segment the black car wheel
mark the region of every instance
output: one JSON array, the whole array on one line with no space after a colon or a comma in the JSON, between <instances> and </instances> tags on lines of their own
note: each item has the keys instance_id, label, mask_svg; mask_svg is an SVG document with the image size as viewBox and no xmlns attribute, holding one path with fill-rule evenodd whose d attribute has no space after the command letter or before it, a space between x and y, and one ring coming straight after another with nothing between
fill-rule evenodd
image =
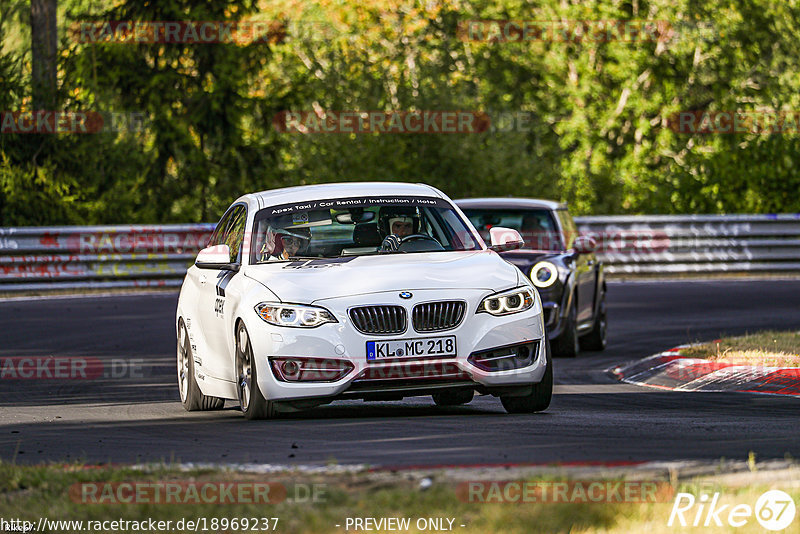
<instances>
[{"instance_id":1,"label":"black car wheel","mask_svg":"<svg viewBox=\"0 0 800 534\"><path fill-rule=\"evenodd\" d=\"M576 357L580 350L577 332L577 309L574 301L565 319L565 324L561 333L557 338L553 340L553 352L556 357Z\"/></svg>"},{"instance_id":2,"label":"black car wheel","mask_svg":"<svg viewBox=\"0 0 800 534\"><path fill-rule=\"evenodd\" d=\"M532 386L532 392L525 396L501 396L501 403L508 413L516 414L523 413L531 413L543 411L549 407L552 398L553 382L553 367L550 343L546 341L546 368L542 380L538 383Z\"/></svg>"},{"instance_id":3,"label":"black car wheel","mask_svg":"<svg viewBox=\"0 0 800 534\"><path fill-rule=\"evenodd\" d=\"M243 323L239 323L236 333L236 354L237 388L240 406L245 418L252 420L271 418L276 415L275 403L265 400L258 385L256 361L254 361L252 348L247 331Z\"/></svg>"},{"instance_id":4,"label":"black car wheel","mask_svg":"<svg viewBox=\"0 0 800 534\"><path fill-rule=\"evenodd\" d=\"M586 335L580 338L580 347L585 350L594 351L600 351L604 350L607 344L607 317L606 310L605 291L603 291L597 314L594 321L592 330Z\"/></svg>"},{"instance_id":5,"label":"black car wheel","mask_svg":"<svg viewBox=\"0 0 800 534\"><path fill-rule=\"evenodd\" d=\"M201 392L195 379L194 366L194 359L187 329L181 319L178 326L177 357L177 377L181 403L186 411L197 411L218 410L224 408L224 399L206 395Z\"/></svg>"}]
</instances>

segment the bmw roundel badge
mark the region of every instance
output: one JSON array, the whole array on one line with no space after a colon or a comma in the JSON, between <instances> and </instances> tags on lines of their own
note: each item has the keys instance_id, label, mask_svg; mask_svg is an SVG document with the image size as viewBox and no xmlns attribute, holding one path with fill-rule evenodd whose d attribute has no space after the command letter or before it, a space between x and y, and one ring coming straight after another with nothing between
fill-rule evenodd
<instances>
[{"instance_id":1,"label":"bmw roundel badge","mask_svg":"<svg viewBox=\"0 0 800 534\"><path fill-rule=\"evenodd\" d=\"M411 292L405 291L400 293L399 294L400 298L407 299L408 299L412 298L413 294Z\"/></svg>"}]
</instances>

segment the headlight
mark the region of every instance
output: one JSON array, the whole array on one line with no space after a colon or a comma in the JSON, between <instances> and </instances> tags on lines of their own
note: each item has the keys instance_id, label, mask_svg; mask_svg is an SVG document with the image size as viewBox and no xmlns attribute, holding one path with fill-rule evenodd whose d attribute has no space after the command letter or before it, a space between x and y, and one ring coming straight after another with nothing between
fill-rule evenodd
<instances>
[{"instance_id":1,"label":"headlight","mask_svg":"<svg viewBox=\"0 0 800 534\"><path fill-rule=\"evenodd\" d=\"M506 315L521 312L529 309L535 304L535 297L533 291L529 288L518 288L513 290L490 296L485 298L481 303L478 309L478 313L483 312L489 313L496 316Z\"/></svg>"},{"instance_id":2,"label":"headlight","mask_svg":"<svg viewBox=\"0 0 800 534\"><path fill-rule=\"evenodd\" d=\"M326 309L321 307L302 305L270 303L267 302L256 305L255 310L262 319L270 324L278 326L312 328L327 323L334 323L338 322L332 314Z\"/></svg>"},{"instance_id":3,"label":"headlight","mask_svg":"<svg viewBox=\"0 0 800 534\"><path fill-rule=\"evenodd\" d=\"M548 261L540 261L533 266L530 272L530 279L535 286L541 288L547 288L554 284L558 278L558 269L556 265Z\"/></svg>"}]
</instances>

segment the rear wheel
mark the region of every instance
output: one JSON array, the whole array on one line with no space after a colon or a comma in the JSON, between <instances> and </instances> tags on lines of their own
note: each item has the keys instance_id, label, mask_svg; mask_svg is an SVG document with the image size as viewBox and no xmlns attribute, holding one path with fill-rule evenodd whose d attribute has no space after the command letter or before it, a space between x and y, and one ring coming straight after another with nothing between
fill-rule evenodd
<instances>
[{"instance_id":1,"label":"rear wheel","mask_svg":"<svg viewBox=\"0 0 800 534\"><path fill-rule=\"evenodd\" d=\"M177 357L177 374L179 391L182 405L186 411L197 411L218 410L224 408L224 399L203 394L200 390L195 379L194 360L187 329L181 319L178 326Z\"/></svg>"},{"instance_id":2,"label":"rear wheel","mask_svg":"<svg viewBox=\"0 0 800 534\"><path fill-rule=\"evenodd\" d=\"M467 404L474 398L474 390L457 390L455 391L445 391L433 394L433 401L438 406L453 406Z\"/></svg>"},{"instance_id":3,"label":"rear wheel","mask_svg":"<svg viewBox=\"0 0 800 534\"><path fill-rule=\"evenodd\" d=\"M564 327L561 333L557 338L553 340L553 352L556 357L576 357L580 350L577 332L577 310L575 302L573 302L569 310L566 318ZM572 296L574 300L576 296Z\"/></svg>"},{"instance_id":4,"label":"rear wheel","mask_svg":"<svg viewBox=\"0 0 800 534\"><path fill-rule=\"evenodd\" d=\"M580 338L580 345L581 349L592 351L600 351L604 350L607 344L607 321L606 310L605 291L603 291L599 305L597 314L594 321L592 330L586 335Z\"/></svg>"},{"instance_id":5,"label":"rear wheel","mask_svg":"<svg viewBox=\"0 0 800 534\"><path fill-rule=\"evenodd\" d=\"M245 417L250 420L271 418L276 415L275 403L265 400L258 385L257 372L257 367L253 357L253 353L246 327L240 322L237 327L236 334L236 355L237 389L240 407Z\"/></svg>"},{"instance_id":6,"label":"rear wheel","mask_svg":"<svg viewBox=\"0 0 800 534\"><path fill-rule=\"evenodd\" d=\"M531 413L543 411L549 406L552 398L553 380L553 366L550 346L549 341L546 341L546 369L541 381L533 385L531 393L525 396L501 396L501 403L508 413L516 414L521 413Z\"/></svg>"}]
</instances>

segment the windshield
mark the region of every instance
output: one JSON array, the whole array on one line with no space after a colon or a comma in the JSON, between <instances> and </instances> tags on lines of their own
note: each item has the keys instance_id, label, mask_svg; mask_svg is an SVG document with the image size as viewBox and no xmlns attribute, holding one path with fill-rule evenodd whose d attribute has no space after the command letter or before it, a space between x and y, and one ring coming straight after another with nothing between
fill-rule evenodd
<instances>
[{"instance_id":1,"label":"windshield","mask_svg":"<svg viewBox=\"0 0 800 534\"><path fill-rule=\"evenodd\" d=\"M261 210L255 215L251 259L252 264L289 260L295 258L329 258L394 253L481 250L481 245L472 232L447 201L432 197L368 197L318 200L270 207Z\"/></svg>"},{"instance_id":2,"label":"windshield","mask_svg":"<svg viewBox=\"0 0 800 534\"><path fill-rule=\"evenodd\" d=\"M565 251L558 228L550 210L544 209L513 209L466 208L462 210L471 221L485 241L489 241L489 230L494 226L510 228L519 231L525 242L523 249L542 251Z\"/></svg>"}]
</instances>

